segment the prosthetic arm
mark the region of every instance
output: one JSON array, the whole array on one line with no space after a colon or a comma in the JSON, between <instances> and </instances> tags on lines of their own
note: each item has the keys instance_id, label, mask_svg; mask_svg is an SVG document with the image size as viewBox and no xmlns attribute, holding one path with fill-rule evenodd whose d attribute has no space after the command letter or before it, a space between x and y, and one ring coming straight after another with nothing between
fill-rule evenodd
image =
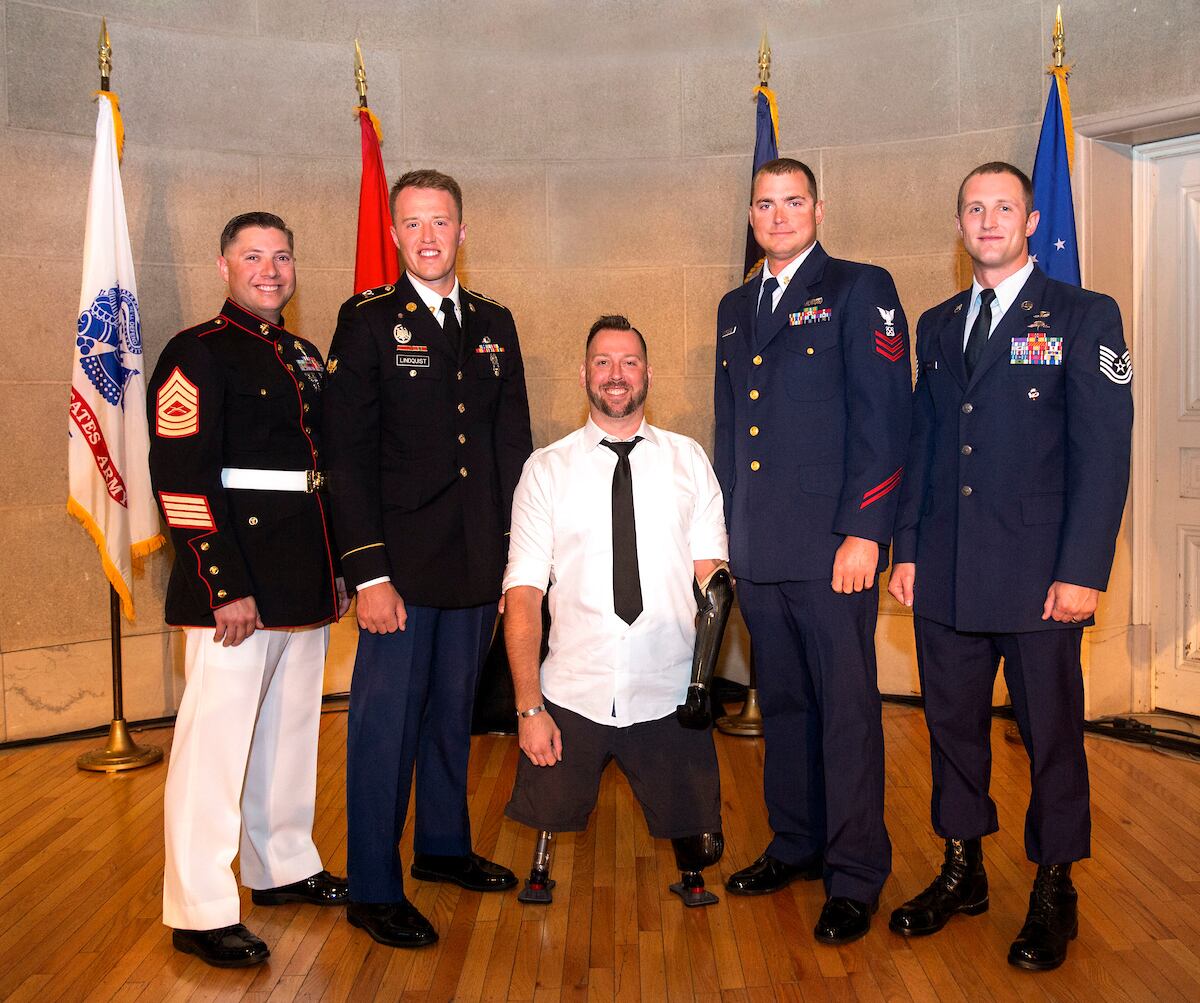
<instances>
[{"instance_id":1,"label":"prosthetic arm","mask_svg":"<svg viewBox=\"0 0 1200 1003\"><path fill-rule=\"evenodd\" d=\"M676 717L682 726L695 729L707 728L713 721L708 690L716 665L734 594L732 581L727 564L721 563L699 587L698 612L691 681L685 703L676 707Z\"/></svg>"}]
</instances>

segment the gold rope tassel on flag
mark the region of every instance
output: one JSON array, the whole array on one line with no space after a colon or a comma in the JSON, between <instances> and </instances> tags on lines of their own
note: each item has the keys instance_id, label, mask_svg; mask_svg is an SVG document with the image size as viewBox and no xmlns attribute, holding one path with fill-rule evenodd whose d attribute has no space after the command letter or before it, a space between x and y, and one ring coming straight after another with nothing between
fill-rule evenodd
<instances>
[{"instance_id":1,"label":"gold rope tassel on flag","mask_svg":"<svg viewBox=\"0 0 1200 1003\"><path fill-rule=\"evenodd\" d=\"M379 142L382 144L383 138L381 124L378 118L375 114L369 107L361 106L355 106L354 111L356 116L365 114L369 119Z\"/></svg>"}]
</instances>

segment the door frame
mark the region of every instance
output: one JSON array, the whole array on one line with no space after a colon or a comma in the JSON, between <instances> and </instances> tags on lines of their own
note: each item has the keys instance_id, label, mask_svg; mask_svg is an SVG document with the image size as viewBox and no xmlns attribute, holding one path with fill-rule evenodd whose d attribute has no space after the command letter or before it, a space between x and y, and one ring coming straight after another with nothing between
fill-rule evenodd
<instances>
[{"instance_id":1,"label":"door frame","mask_svg":"<svg viewBox=\"0 0 1200 1003\"><path fill-rule=\"evenodd\" d=\"M1129 497L1122 535L1128 538L1128 606L1107 611L1099 626L1085 632L1084 662L1088 681L1087 717L1152 710L1154 694L1152 616L1155 589L1153 563L1154 484L1158 463L1155 444L1159 408L1157 400L1157 353L1152 297L1145 295L1148 244L1153 205L1153 163L1169 149L1165 143L1149 156L1135 147L1172 139L1180 149L1200 142L1200 99L1156 105L1117 114L1076 118L1076 174L1074 190L1079 224L1080 263L1084 286L1103 288L1115 297L1124 316L1137 375L1133 382L1134 418Z\"/></svg>"}]
</instances>

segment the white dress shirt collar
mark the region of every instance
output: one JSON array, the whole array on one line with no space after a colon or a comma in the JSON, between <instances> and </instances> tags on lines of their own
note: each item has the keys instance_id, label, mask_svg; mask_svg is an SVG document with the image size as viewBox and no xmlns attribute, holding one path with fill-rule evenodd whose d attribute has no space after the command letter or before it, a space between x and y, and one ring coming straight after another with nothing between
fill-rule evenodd
<instances>
[{"instance_id":1,"label":"white dress shirt collar","mask_svg":"<svg viewBox=\"0 0 1200 1003\"><path fill-rule=\"evenodd\" d=\"M993 332L1001 319L1016 299L1034 269L1034 262L1030 258L1023 267L994 286L995 299L991 309L992 319L991 328ZM983 288L976 278L972 284L971 291L970 308L968 312L966 331L970 331L980 307L980 295Z\"/></svg>"},{"instance_id":2,"label":"white dress shirt collar","mask_svg":"<svg viewBox=\"0 0 1200 1003\"><path fill-rule=\"evenodd\" d=\"M406 276L423 303L439 318L444 297L416 278L411 272L405 272ZM453 287L448 296L454 302L458 318L461 322L460 285L456 275Z\"/></svg>"},{"instance_id":3,"label":"white dress shirt collar","mask_svg":"<svg viewBox=\"0 0 1200 1003\"><path fill-rule=\"evenodd\" d=\"M627 439L622 440L600 428L589 415L582 432L585 446L588 450L596 449L602 440L609 439L616 441L629 441L638 436L656 446L660 444L654 428L647 423L644 418L637 431Z\"/></svg>"},{"instance_id":4,"label":"white dress shirt collar","mask_svg":"<svg viewBox=\"0 0 1200 1003\"><path fill-rule=\"evenodd\" d=\"M780 289L786 289L796 272L810 254L816 245L816 240L799 255L787 265L776 275L772 275L768 262L765 258L762 273L762 281L764 282L772 276L778 280Z\"/></svg>"}]
</instances>

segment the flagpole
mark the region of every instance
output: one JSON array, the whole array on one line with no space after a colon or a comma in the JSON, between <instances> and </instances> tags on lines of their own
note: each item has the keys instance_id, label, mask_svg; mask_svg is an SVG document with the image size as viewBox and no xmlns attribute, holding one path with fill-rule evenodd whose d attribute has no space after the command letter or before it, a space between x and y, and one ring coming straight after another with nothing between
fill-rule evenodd
<instances>
[{"instance_id":1,"label":"flagpole","mask_svg":"<svg viewBox=\"0 0 1200 1003\"><path fill-rule=\"evenodd\" d=\"M725 715L717 719L715 723L718 730L726 734L741 737L761 737L763 733L763 721L757 693L755 664L753 652L753 642L751 638L750 662L746 698L740 711L735 715ZM771 66L771 52L766 31L762 33L756 64L758 71L759 87L765 90L769 85Z\"/></svg>"},{"instance_id":2,"label":"flagpole","mask_svg":"<svg viewBox=\"0 0 1200 1003\"><path fill-rule=\"evenodd\" d=\"M84 753L77 758L77 768L84 771L112 773L134 769L160 761L163 757L163 749L157 746L139 746L131 736L123 712L123 672L121 610L120 596L110 582L110 622L113 706L113 716L105 748ZM105 18L102 18L98 47L98 61L101 77L100 90L109 92L112 68L112 49Z\"/></svg>"}]
</instances>

